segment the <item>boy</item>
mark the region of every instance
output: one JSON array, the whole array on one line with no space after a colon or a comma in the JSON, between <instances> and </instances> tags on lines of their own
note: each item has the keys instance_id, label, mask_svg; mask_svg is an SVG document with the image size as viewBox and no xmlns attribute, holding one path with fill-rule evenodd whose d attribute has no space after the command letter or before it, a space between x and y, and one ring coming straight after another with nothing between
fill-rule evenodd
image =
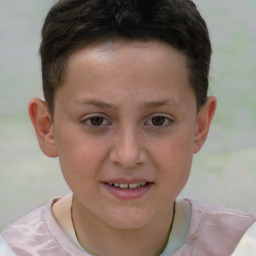
<instances>
[{"instance_id":1,"label":"boy","mask_svg":"<svg viewBox=\"0 0 256 256\"><path fill-rule=\"evenodd\" d=\"M199 151L206 139L216 106L215 96L207 96L211 46L206 25L193 3L189 0L60 0L50 11L43 26L41 49L43 84L45 102L37 98L32 99L29 105L29 113L42 151L49 157L59 157L62 173L73 194L61 198L57 198L7 227L2 234L0 252L4 255L71 255L124 256L217 255L250 255L245 244L250 239L255 245L255 217L247 214L217 206L211 206L187 199L176 199L189 177L193 155Z\"/></svg>"}]
</instances>

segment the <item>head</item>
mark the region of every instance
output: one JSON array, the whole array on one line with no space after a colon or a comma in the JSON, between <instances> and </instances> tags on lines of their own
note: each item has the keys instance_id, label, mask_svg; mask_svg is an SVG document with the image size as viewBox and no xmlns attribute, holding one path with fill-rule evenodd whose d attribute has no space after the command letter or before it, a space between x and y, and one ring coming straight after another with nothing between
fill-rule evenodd
<instances>
[{"instance_id":1,"label":"head","mask_svg":"<svg viewBox=\"0 0 256 256\"><path fill-rule=\"evenodd\" d=\"M210 64L211 52L211 47L207 27L195 5L191 0L118 0L62 0L53 6L46 18L42 31L42 41L40 49L42 64L42 68L43 88L46 102L51 113L53 114L55 94L63 84L65 77L67 64L70 57L74 52L95 42L118 41L153 41L158 40L166 43L182 52L186 58L190 83L195 93L198 109L206 102L208 87L208 76Z\"/></svg>"},{"instance_id":2,"label":"head","mask_svg":"<svg viewBox=\"0 0 256 256\"><path fill-rule=\"evenodd\" d=\"M59 2L50 10L43 28L43 39L41 48L43 79L46 103L37 99L32 100L29 107L30 116L35 128L40 146L44 153L52 158L58 156L63 174L74 195L73 208L75 219L88 220L101 228L130 229L137 230L147 227L156 227L171 220L173 202L186 183L190 172L193 154L199 151L207 136L210 124L215 110L216 102L214 97L207 97L208 75L211 49L206 26L195 6L190 0L117 0L64 0Z\"/></svg>"}]
</instances>

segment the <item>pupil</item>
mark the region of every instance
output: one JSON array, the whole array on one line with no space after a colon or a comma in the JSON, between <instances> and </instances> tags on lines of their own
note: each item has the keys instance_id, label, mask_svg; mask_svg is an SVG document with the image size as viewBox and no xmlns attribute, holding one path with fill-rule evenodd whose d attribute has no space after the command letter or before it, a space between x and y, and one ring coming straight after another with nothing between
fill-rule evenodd
<instances>
[{"instance_id":1,"label":"pupil","mask_svg":"<svg viewBox=\"0 0 256 256\"><path fill-rule=\"evenodd\" d=\"M152 118L152 122L155 126L159 126L163 125L165 121L165 117L161 116L156 117Z\"/></svg>"},{"instance_id":2,"label":"pupil","mask_svg":"<svg viewBox=\"0 0 256 256\"><path fill-rule=\"evenodd\" d=\"M101 117L93 117L89 119L91 120L90 121L93 126L100 126L102 124L103 120L103 118Z\"/></svg>"}]
</instances>

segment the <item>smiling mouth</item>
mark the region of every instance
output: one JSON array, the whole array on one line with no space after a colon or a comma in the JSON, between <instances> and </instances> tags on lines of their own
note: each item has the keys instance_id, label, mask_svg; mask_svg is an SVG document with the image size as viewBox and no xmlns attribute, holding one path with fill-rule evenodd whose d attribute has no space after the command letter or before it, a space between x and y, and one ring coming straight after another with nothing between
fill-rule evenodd
<instances>
[{"instance_id":1,"label":"smiling mouth","mask_svg":"<svg viewBox=\"0 0 256 256\"><path fill-rule=\"evenodd\" d=\"M133 190L137 189L147 186L151 183L147 182L141 182L137 183L127 184L116 183L108 182L109 183L105 183L108 185L116 188L125 189L135 189Z\"/></svg>"},{"instance_id":2,"label":"smiling mouth","mask_svg":"<svg viewBox=\"0 0 256 256\"><path fill-rule=\"evenodd\" d=\"M144 180L142 181L128 181L130 182L120 179L119 180L115 180L104 182L103 183L106 189L114 196L122 200L132 200L137 199L141 197L145 194L149 193L152 189L154 185L154 182L148 182Z\"/></svg>"}]
</instances>

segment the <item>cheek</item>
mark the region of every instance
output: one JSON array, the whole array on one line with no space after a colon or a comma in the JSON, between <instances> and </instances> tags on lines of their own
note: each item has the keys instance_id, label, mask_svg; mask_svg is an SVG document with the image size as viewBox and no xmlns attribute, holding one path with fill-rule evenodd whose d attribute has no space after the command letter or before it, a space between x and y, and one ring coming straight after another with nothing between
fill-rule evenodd
<instances>
[{"instance_id":1,"label":"cheek","mask_svg":"<svg viewBox=\"0 0 256 256\"><path fill-rule=\"evenodd\" d=\"M102 163L105 159L106 154L106 150L104 147L104 143L97 143L97 140L91 138L85 137L84 133L74 132L72 137L64 134L58 138L57 142L58 151L59 155L59 159L62 171L66 179L74 179L83 181L88 180L96 176L99 170Z\"/></svg>"},{"instance_id":2,"label":"cheek","mask_svg":"<svg viewBox=\"0 0 256 256\"><path fill-rule=\"evenodd\" d=\"M167 165L176 165L181 167L187 164L190 165L190 160L192 160L193 154L193 149L194 145L193 136L189 133L182 133L179 135L167 137L160 142L155 143L154 149L154 153L152 154L156 155L159 160L160 163L164 163Z\"/></svg>"},{"instance_id":3,"label":"cheek","mask_svg":"<svg viewBox=\"0 0 256 256\"><path fill-rule=\"evenodd\" d=\"M98 180L98 176L100 171L101 161L99 158L100 154L100 150L96 150L96 148L88 147L84 145L78 144L71 144L67 149L62 151L62 153L59 158L62 174L67 184L70 188L73 193L77 195L82 195L82 197L86 197L89 193L91 195L93 192L96 184Z\"/></svg>"},{"instance_id":4,"label":"cheek","mask_svg":"<svg viewBox=\"0 0 256 256\"><path fill-rule=\"evenodd\" d=\"M159 172L159 176L169 190L172 190L170 194L172 193L178 195L183 188L186 183L190 173L192 163L193 153L193 140L191 134L181 133L181 136L170 137L157 144L153 153L151 154L156 157L153 157L156 166Z\"/></svg>"}]
</instances>

